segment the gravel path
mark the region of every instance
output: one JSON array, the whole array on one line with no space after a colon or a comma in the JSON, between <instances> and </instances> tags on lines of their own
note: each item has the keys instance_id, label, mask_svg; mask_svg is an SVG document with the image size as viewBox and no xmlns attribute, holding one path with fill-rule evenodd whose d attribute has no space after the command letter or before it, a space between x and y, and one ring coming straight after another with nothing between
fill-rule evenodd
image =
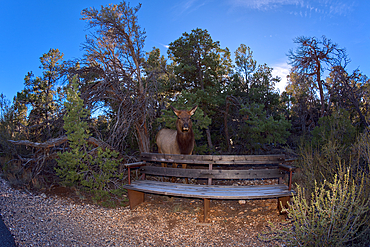
<instances>
[{"instance_id":1,"label":"gravel path","mask_svg":"<svg viewBox=\"0 0 370 247\"><path fill-rule=\"evenodd\" d=\"M202 201L198 200L170 198L164 199L164 197L149 196L147 201L132 211L127 207L119 207L111 209L84 203L75 203L71 200L54 196L50 197L44 194L34 195L28 192L12 189L5 180L0 179L0 212L5 224L13 235L18 246L276 246L276 243L268 243L260 241L257 237L258 232L265 230L268 220L275 222L282 221L272 203L265 208L261 207L254 202L249 205L239 205L245 210L240 210L238 202L215 202L211 207L211 223L198 223L201 216ZM226 213L226 209L232 213Z\"/></svg>"}]
</instances>

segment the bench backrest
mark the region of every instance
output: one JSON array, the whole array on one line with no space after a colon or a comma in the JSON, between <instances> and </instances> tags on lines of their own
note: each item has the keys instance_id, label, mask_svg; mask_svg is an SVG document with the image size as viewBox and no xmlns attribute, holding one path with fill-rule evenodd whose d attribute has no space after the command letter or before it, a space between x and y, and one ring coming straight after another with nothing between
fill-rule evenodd
<instances>
[{"instance_id":1,"label":"bench backrest","mask_svg":"<svg viewBox=\"0 0 370 247\"><path fill-rule=\"evenodd\" d=\"M184 164L221 164L233 165L256 164L282 164L285 160L285 155L178 155L172 154L150 153L141 153L141 160L151 162L162 162Z\"/></svg>"},{"instance_id":2,"label":"bench backrest","mask_svg":"<svg viewBox=\"0 0 370 247\"><path fill-rule=\"evenodd\" d=\"M279 169L261 169L239 170L219 170L197 169L191 169L173 168L161 167L149 166L145 166L140 168L141 173L149 175L161 176L176 177L199 178L208 179L206 178L219 179L271 179L280 178L284 176L283 170Z\"/></svg>"},{"instance_id":3,"label":"bench backrest","mask_svg":"<svg viewBox=\"0 0 370 247\"><path fill-rule=\"evenodd\" d=\"M193 178L214 179L270 179L281 178L284 176L284 172L280 169L278 169L277 165L281 165L285 160L285 155L179 155L171 154L149 153L141 153L141 159L146 162L163 163L194 164L192 165L209 165L214 168L217 166L217 169L185 169L151 166L145 166L140 168L142 173L149 175L175 177ZM260 167L252 169L246 167L240 169L239 165L252 165ZM275 166L271 168L262 167L258 165L264 165ZM238 169L231 169L230 165L238 166ZM226 169L221 169L224 164Z\"/></svg>"}]
</instances>

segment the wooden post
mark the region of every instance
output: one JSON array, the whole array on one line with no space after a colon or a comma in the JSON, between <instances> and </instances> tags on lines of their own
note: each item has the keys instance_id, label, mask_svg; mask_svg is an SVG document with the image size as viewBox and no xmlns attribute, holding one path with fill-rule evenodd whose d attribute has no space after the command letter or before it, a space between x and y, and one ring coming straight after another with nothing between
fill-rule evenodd
<instances>
[{"instance_id":1,"label":"wooden post","mask_svg":"<svg viewBox=\"0 0 370 247\"><path fill-rule=\"evenodd\" d=\"M135 208L135 207L143 202L144 202L145 198L145 194L143 192L127 189L129 198L130 208L131 210Z\"/></svg>"},{"instance_id":2,"label":"wooden post","mask_svg":"<svg viewBox=\"0 0 370 247\"><path fill-rule=\"evenodd\" d=\"M128 168L128 183L130 186L131 182L131 170L129 166Z\"/></svg>"},{"instance_id":3,"label":"wooden post","mask_svg":"<svg viewBox=\"0 0 370 247\"><path fill-rule=\"evenodd\" d=\"M212 178L208 178L208 185L212 185ZM212 170L213 168L213 164L209 164L209 170Z\"/></svg>"},{"instance_id":4,"label":"wooden post","mask_svg":"<svg viewBox=\"0 0 370 247\"><path fill-rule=\"evenodd\" d=\"M206 199L205 197L204 202L204 217L203 222L206 222L207 221L210 205L210 199Z\"/></svg>"}]
</instances>

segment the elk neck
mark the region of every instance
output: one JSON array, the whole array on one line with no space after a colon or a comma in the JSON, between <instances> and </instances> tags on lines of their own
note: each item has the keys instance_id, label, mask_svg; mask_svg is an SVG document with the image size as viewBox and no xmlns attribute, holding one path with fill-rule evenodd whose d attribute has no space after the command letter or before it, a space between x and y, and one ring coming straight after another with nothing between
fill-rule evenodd
<instances>
[{"instance_id":1,"label":"elk neck","mask_svg":"<svg viewBox=\"0 0 370 247\"><path fill-rule=\"evenodd\" d=\"M181 154L191 154L192 151L194 146L194 134L192 128L189 128L189 130L185 132L177 130L177 133L176 140L178 144Z\"/></svg>"}]
</instances>

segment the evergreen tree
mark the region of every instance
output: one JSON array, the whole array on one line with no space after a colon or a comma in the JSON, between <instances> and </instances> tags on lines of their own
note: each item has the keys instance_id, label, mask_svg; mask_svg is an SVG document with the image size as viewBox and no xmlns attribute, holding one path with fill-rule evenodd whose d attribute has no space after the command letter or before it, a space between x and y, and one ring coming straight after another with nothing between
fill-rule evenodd
<instances>
[{"instance_id":1,"label":"evergreen tree","mask_svg":"<svg viewBox=\"0 0 370 247\"><path fill-rule=\"evenodd\" d=\"M177 79L171 87L179 93L178 98L183 98L183 101L191 105L196 104L204 111L205 115L212 119L220 110L219 106L225 101L225 97L222 93L227 83L227 77L230 73L232 67L230 57L230 53L228 49L221 49L220 45L218 41L213 41L208 31L197 28L190 33L185 32L181 37L170 44L168 52L169 56L175 63L174 72ZM213 149L213 145L211 135L211 131L212 125L205 131L209 149Z\"/></svg>"},{"instance_id":2,"label":"evergreen tree","mask_svg":"<svg viewBox=\"0 0 370 247\"><path fill-rule=\"evenodd\" d=\"M40 68L43 69L43 76L35 78L33 73L29 71L25 78L25 87L23 91L17 95L18 106L27 106L29 111L28 120L28 127L31 134L31 139L37 141L44 141L54 137L52 130L54 128L56 133L59 130L52 125L53 120L55 120L61 106L57 103L61 93L60 88L58 88L57 83L60 78L60 71L62 67L61 61L63 60L63 54L57 49L50 49L48 53L43 54L40 58L41 65Z\"/></svg>"},{"instance_id":3,"label":"evergreen tree","mask_svg":"<svg viewBox=\"0 0 370 247\"><path fill-rule=\"evenodd\" d=\"M240 87L241 91L245 91L247 94L249 91L251 75L255 70L256 69L257 61L253 59L253 52L249 46L248 48L245 44L241 44L237 49L235 52L235 59L236 69L237 75L241 78L242 86Z\"/></svg>"},{"instance_id":4,"label":"evergreen tree","mask_svg":"<svg viewBox=\"0 0 370 247\"><path fill-rule=\"evenodd\" d=\"M278 144L285 144L287 139L290 134L288 130L289 130L291 126L290 122L280 115L274 114L275 116L268 114L266 110L264 110L264 105L255 103L247 105L243 105L240 110L240 115L243 116L241 123L240 121L239 137L240 139L235 140L239 145L242 144L244 148L248 149L250 153L254 153L266 144L274 145L275 146Z\"/></svg>"},{"instance_id":5,"label":"evergreen tree","mask_svg":"<svg viewBox=\"0 0 370 247\"><path fill-rule=\"evenodd\" d=\"M89 138L88 125L86 121L90 114L88 110L84 108L84 104L81 98L76 81L76 76L72 81L71 86L67 91L67 100L64 104L66 109L66 113L64 117L64 128L68 138L69 150L63 153L59 152L58 166L56 169L57 175L61 177L64 184L70 186L74 185L86 189L95 193L95 199L102 199L109 195L110 185L111 180L122 179L123 175L118 173L118 164L122 161L117 159L119 153L108 149L104 150L99 147L95 150L88 145L87 139Z\"/></svg>"}]
</instances>

